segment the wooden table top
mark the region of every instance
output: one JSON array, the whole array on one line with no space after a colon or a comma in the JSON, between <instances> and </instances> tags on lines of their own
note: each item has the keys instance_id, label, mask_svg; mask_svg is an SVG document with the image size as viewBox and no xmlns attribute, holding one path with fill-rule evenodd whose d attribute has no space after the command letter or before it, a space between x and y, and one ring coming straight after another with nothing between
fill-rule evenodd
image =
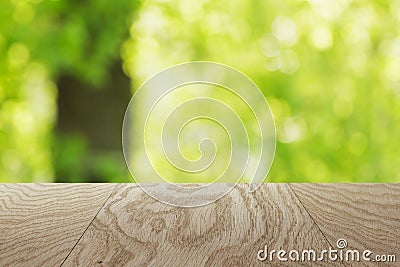
<instances>
[{"instance_id":1,"label":"wooden table top","mask_svg":"<svg viewBox=\"0 0 400 267\"><path fill-rule=\"evenodd\" d=\"M256 254L267 245L271 249L299 250L310 249L317 251L337 247L337 239L346 239L349 249L370 250L377 254L397 254L396 263L385 263L378 266L400 266L400 184L265 184L251 194L247 192L247 185L238 185L228 195L209 205L193 208L179 208L160 203L147 195L135 184L0 184L0 266L233 266L290 266L290 262L270 261L260 261ZM352 263L336 261L298 262L294 265L313 266L358 266L365 263Z\"/></svg>"}]
</instances>

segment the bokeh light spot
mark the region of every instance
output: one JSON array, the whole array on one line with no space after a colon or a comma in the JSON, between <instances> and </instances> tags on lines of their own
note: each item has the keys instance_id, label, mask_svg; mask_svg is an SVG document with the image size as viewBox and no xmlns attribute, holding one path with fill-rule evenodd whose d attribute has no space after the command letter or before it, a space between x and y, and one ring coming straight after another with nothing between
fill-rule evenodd
<instances>
[{"instance_id":1,"label":"bokeh light spot","mask_svg":"<svg viewBox=\"0 0 400 267\"><path fill-rule=\"evenodd\" d=\"M305 123L302 118L298 117L290 117L285 120L285 121L283 125L280 129L278 133L278 138L280 142L285 143L289 143L298 141L304 139L307 133L307 128Z\"/></svg>"},{"instance_id":2,"label":"bokeh light spot","mask_svg":"<svg viewBox=\"0 0 400 267\"><path fill-rule=\"evenodd\" d=\"M273 33L275 36L277 38L284 43L289 46L295 45L297 41L297 37L296 26L295 22L291 19L287 17L282 16L278 16L273 20L271 28Z\"/></svg>"},{"instance_id":3,"label":"bokeh light spot","mask_svg":"<svg viewBox=\"0 0 400 267\"><path fill-rule=\"evenodd\" d=\"M292 50L285 50L279 55L278 59L278 63L280 70L284 73L288 74L292 74L296 72L298 70L299 66L299 60L297 54Z\"/></svg>"},{"instance_id":4,"label":"bokeh light spot","mask_svg":"<svg viewBox=\"0 0 400 267\"><path fill-rule=\"evenodd\" d=\"M20 67L26 64L29 59L30 55L30 53L28 49L24 44L20 43L15 43L9 48L8 53L8 58L9 62L12 67Z\"/></svg>"},{"instance_id":5,"label":"bokeh light spot","mask_svg":"<svg viewBox=\"0 0 400 267\"><path fill-rule=\"evenodd\" d=\"M333 39L332 34L329 28L325 27L319 27L315 29L314 29L311 34L311 41L314 47L320 50L325 50L331 47L333 42Z\"/></svg>"},{"instance_id":6,"label":"bokeh light spot","mask_svg":"<svg viewBox=\"0 0 400 267\"><path fill-rule=\"evenodd\" d=\"M279 40L274 36L270 34L266 34L268 35L263 36L260 41L260 46L263 53L265 55L268 57L275 57L279 55L281 51L281 45Z\"/></svg>"}]
</instances>

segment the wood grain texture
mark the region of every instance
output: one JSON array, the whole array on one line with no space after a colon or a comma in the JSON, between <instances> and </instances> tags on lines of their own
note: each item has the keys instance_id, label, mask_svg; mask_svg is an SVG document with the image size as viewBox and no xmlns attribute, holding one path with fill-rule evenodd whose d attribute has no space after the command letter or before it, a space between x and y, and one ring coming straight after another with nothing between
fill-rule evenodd
<instances>
[{"instance_id":1,"label":"wood grain texture","mask_svg":"<svg viewBox=\"0 0 400 267\"><path fill-rule=\"evenodd\" d=\"M239 185L226 196L207 206L192 208L181 208L169 206L158 202L145 194L136 185L120 185L93 222L65 261L64 266L270 266L284 266L281 262L261 262L257 260L257 251L267 245L272 249L311 249L320 250L328 248L329 244L325 238L287 184L266 184L249 195L246 185ZM315 265L327 266L339 265L339 263L330 264L326 262L321 262Z\"/></svg>"},{"instance_id":2,"label":"wood grain texture","mask_svg":"<svg viewBox=\"0 0 400 267\"><path fill-rule=\"evenodd\" d=\"M285 263L274 261L257 261L257 252L266 245L271 249L299 250L308 249L319 251L331 247L336 248L336 239L345 238L350 249L368 249L377 254L400 254L400 184L266 184L251 194L247 192L248 185L239 185L226 196L209 205L195 208L179 208L166 205L151 198L133 184L0 184L0 266L98 266L300 266L327 266L337 265L346 266L350 264L337 262L323 262ZM376 264L371 266L399 266L399 258L396 263ZM352 266L367 265L364 261Z\"/></svg>"},{"instance_id":3,"label":"wood grain texture","mask_svg":"<svg viewBox=\"0 0 400 267\"><path fill-rule=\"evenodd\" d=\"M0 184L0 266L59 266L67 256L92 221L115 187L113 184Z\"/></svg>"},{"instance_id":4,"label":"wood grain texture","mask_svg":"<svg viewBox=\"0 0 400 267\"><path fill-rule=\"evenodd\" d=\"M399 251L400 253L400 184L290 184L296 195L308 211L313 219L319 226L331 245L335 248L336 242L340 237L346 239L348 243L348 248L362 250L370 250L377 254L397 254L397 263L381 263L380 266L400 266ZM377 266L377 263L371 263L370 266ZM367 265L366 262L357 265Z\"/></svg>"}]
</instances>

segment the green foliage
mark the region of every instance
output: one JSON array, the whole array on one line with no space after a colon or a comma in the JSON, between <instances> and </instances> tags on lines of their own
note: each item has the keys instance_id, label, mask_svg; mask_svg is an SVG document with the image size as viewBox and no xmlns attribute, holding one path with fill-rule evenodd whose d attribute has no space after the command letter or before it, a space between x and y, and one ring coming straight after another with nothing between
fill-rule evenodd
<instances>
[{"instance_id":1,"label":"green foliage","mask_svg":"<svg viewBox=\"0 0 400 267\"><path fill-rule=\"evenodd\" d=\"M0 6L0 141L0 181L53 181L53 173L51 147L53 136L53 126L55 122L56 100L57 93L54 81L59 73L68 73L82 80L95 85L101 84L107 76L106 70L111 61L119 56L119 48L140 1L116 1L112 2L104 0L76 1L47 0L13 1L1 1Z\"/></svg>"},{"instance_id":2,"label":"green foliage","mask_svg":"<svg viewBox=\"0 0 400 267\"><path fill-rule=\"evenodd\" d=\"M60 73L68 73L90 84L101 85L108 74L106 68L120 53L124 61L124 69L134 80L136 89L143 80L164 68L174 64L196 60L210 60L230 65L242 71L255 81L268 99L276 120L278 142L276 156L269 181L334 182L350 181L365 182L382 182L399 181L400 117L400 2L396 0L384 1L318 0L282 2L277 0L227 1L198 0L148 1L143 3L136 21L132 24L133 16L140 5L138 1L74 0L0 0L0 182L53 181L53 160L61 168L74 168L76 176L69 179L80 182L87 172L81 158L86 153L85 143L74 139L65 142L61 149L52 156L52 148L57 139L53 136L56 117L57 77ZM125 171L115 167L113 156L94 158L96 171L104 176L122 177ZM123 36L129 30L131 36Z\"/></svg>"},{"instance_id":3,"label":"green foliage","mask_svg":"<svg viewBox=\"0 0 400 267\"><path fill-rule=\"evenodd\" d=\"M400 181L399 163L400 107L400 1L352 1L348 0L294 1L285 4L280 1L192 1L176 0L172 1L148 1L142 8L138 19L132 28L132 38L126 42L123 55L125 60L132 63L127 71L138 81L142 81L162 69L171 65L194 60L216 61L235 67L250 76L262 89L274 113L278 139L276 156L269 180L279 182L332 182L355 181L359 182Z\"/></svg>"}]
</instances>

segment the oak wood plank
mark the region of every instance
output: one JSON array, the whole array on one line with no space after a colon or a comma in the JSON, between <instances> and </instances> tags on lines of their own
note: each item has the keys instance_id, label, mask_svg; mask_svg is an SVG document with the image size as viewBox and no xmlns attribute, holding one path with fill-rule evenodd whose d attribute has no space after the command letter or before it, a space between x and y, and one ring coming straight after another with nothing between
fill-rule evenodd
<instances>
[{"instance_id":1,"label":"oak wood plank","mask_svg":"<svg viewBox=\"0 0 400 267\"><path fill-rule=\"evenodd\" d=\"M383 266L399 266L400 236L400 184L290 184L295 193L329 241L332 246L336 247L336 241L340 238L346 239L349 249L357 249L361 251L368 249L377 254L397 254L397 262L381 264ZM367 265L367 262L361 262L353 265ZM372 263L368 265L375 265L376 267L377 263Z\"/></svg>"},{"instance_id":2,"label":"oak wood plank","mask_svg":"<svg viewBox=\"0 0 400 267\"><path fill-rule=\"evenodd\" d=\"M59 266L66 257L96 215L115 187L113 184L0 184L0 266Z\"/></svg>"},{"instance_id":3,"label":"oak wood plank","mask_svg":"<svg viewBox=\"0 0 400 267\"><path fill-rule=\"evenodd\" d=\"M63 266L270 266L283 266L282 262L260 262L257 258L257 252L266 245L273 249L309 249L322 250L330 246L309 215L290 189L287 184L266 184L251 194L247 192L247 185L238 185L228 195L209 205L195 208L179 208L160 203L145 194L135 184L120 185L107 202L66 260ZM319 262L312 265L328 266L328 262ZM310 266L310 263L296 264Z\"/></svg>"}]
</instances>

